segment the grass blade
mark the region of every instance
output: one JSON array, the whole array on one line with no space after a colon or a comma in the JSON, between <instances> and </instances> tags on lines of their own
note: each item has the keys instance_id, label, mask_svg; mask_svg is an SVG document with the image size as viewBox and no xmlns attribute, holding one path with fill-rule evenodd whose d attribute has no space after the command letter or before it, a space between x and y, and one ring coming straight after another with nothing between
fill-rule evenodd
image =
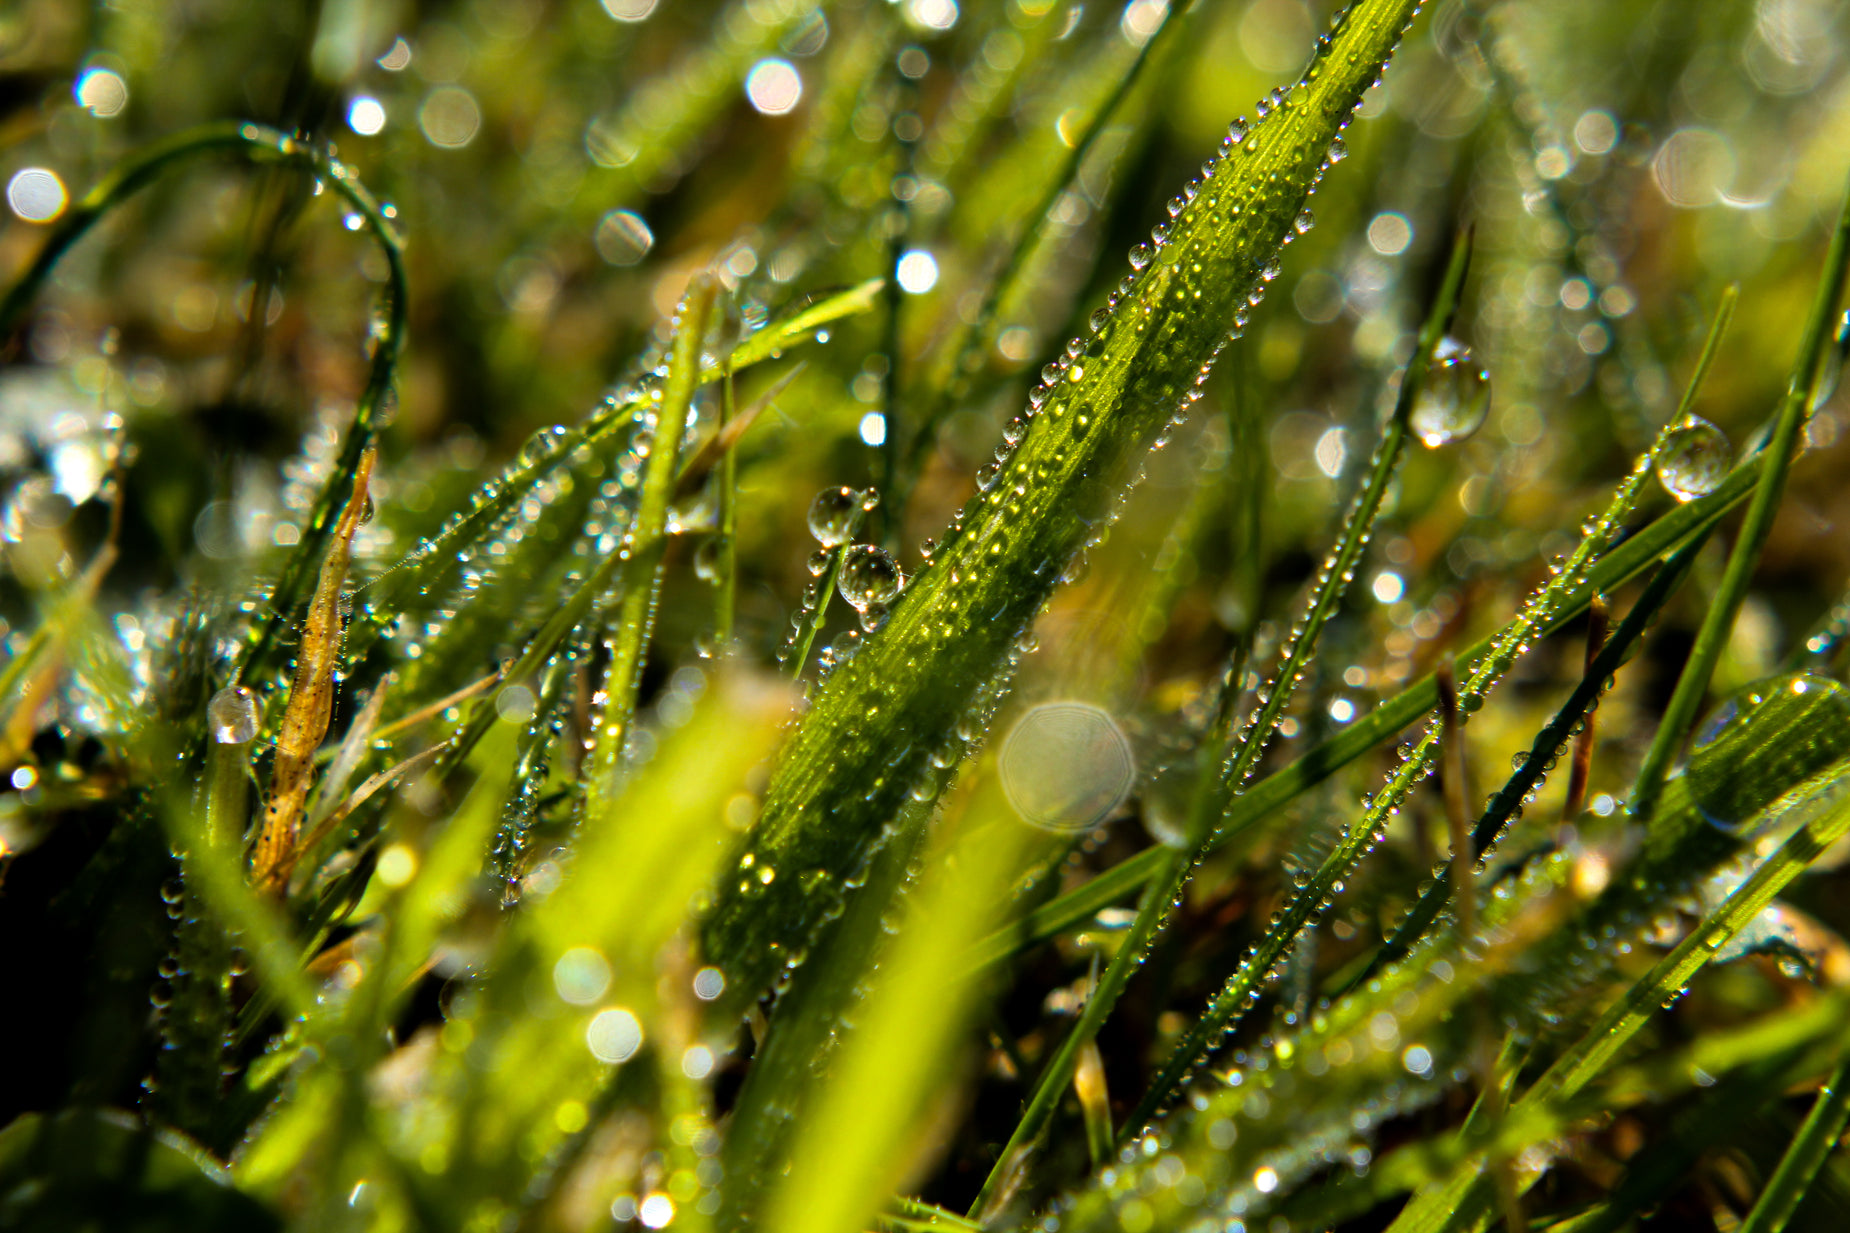
<instances>
[{"instance_id":1,"label":"grass blade","mask_svg":"<svg viewBox=\"0 0 1850 1233\"><path fill-rule=\"evenodd\" d=\"M1005 663L1016 640L1109 509L1122 472L1194 396L1246 298L1263 286L1344 121L1385 62L1416 6L1411 0L1376 0L1355 5L1323 44L1312 69L1254 132L1229 145L1186 209L1173 220L1162 249L1139 248L1115 307L1031 401L1038 411L1008 466L989 475L956 524L965 530L903 592L887 624L827 684L781 758L747 853L777 877L742 894L724 887L703 932L708 955L727 969L740 999L764 989L783 960L828 918L925 771L928 756L948 742L979 687Z\"/></svg>"},{"instance_id":2,"label":"grass blade","mask_svg":"<svg viewBox=\"0 0 1850 1233\"><path fill-rule=\"evenodd\" d=\"M1632 790L1630 807L1636 816L1648 817L1672 759L1694 719L1731 630L1778 509L1801 430L1812 406L1826 349L1832 342L1830 324L1843 293L1850 253L1850 197L1847 193L1830 245L1812 309L1764 457L1766 461L1719 586Z\"/></svg>"}]
</instances>

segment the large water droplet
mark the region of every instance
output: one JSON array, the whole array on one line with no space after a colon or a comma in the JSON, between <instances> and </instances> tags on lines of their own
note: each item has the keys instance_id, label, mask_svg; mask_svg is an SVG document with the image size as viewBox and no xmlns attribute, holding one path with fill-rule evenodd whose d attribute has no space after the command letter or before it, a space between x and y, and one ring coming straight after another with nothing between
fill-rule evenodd
<instances>
[{"instance_id":1,"label":"large water droplet","mask_svg":"<svg viewBox=\"0 0 1850 1233\"><path fill-rule=\"evenodd\" d=\"M1124 799L1133 784L1135 768L1129 741L1109 713L1094 705L1078 702L1051 702L1034 706L1018 720L1004 741L998 762L1003 789L1013 807L1031 824L1054 830L1086 831L1108 817Z\"/></svg>"},{"instance_id":2,"label":"large water droplet","mask_svg":"<svg viewBox=\"0 0 1850 1233\"><path fill-rule=\"evenodd\" d=\"M1415 398L1409 420L1409 427L1427 448L1436 448L1468 438L1482 426L1488 414L1491 394L1489 375L1460 341L1447 337L1438 344L1426 369L1422 386Z\"/></svg>"},{"instance_id":3,"label":"large water droplet","mask_svg":"<svg viewBox=\"0 0 1850 1233\"><path fill-rule=\"evenodd\" d=\"M1732 833L1741 831L1768 806L1845 758L1850 752L1850 689L1824 677L1801 673L1771 678L1748 686L1719 707L1695 739L1684 775L1695 805L1709 822ZM1843 790L1841 776L1834 785L1824 781L1814 785L1822 794Z\"/></svg>"},{"instance_id":4,"label":"large water droplet","mask_svg":"<svg viewBox=\"0 0 1850 1233\"><path fill-rule=\"evenodd\" d=\"M848 487L825 488L815 496L808 512L807 523L812 536L826 548L835 548L851 539L866 508L866 494Z\"/></svg>"},{"instance_id":5,"label":"large water droplet","mask_svg":"<svg viewBox=\"0 0 1850 1233\"><path fill-rule=\"evenodd\" d=\"M215 742L225 744L246 744L254 739L258 731L259 717L254 692L247 687L232 685L218 691L208 703L208 721Z\"/></svg>"},{"instance_id":6,"label":"large water droplet","mask_svg":"<svg viewBox=\"0 0 1850 1233\"><path fill-rule=\"evenodd\" d=\"M1679 502L1686 502L1713 492L1727 475L1732 459L1732 448L1725 434L1713 424L1697 416L1687 415L1668 435L1655 461L1655 473L1666 491Z\"/></svg>"},{"instance_id":7,"label":"large water droplet","mask_svg":"<svg viewBox=\"0 0 1850 1233\"><path fill-rule=\"evenodd\" d=\"M883 605L890 602L898 593L902 580L900 568L892 556L883 549L872 545L858 544L846 550L837 583L840 596L859 611L864 612L872 605Z\"/></svg>"}]
</instances>

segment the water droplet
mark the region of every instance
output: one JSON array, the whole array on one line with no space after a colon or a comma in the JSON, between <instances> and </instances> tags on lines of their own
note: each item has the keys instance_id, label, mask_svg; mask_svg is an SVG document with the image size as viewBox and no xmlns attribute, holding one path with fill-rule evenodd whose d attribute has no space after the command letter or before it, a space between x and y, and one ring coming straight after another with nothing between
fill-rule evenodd
<instances>
[{"instance_id":1,"label":"water droplet","mask_svg":"<svg viewBox=\"0 0 1850 1233\"><path fill-rule=\"evenodd\" d=\"M1141 271L1147 268L1154 256L1154 249L1148 243L1138 243L1129 252L1129 262L1134 271Z\"/></svg>"},{"instance_id":2,"label":"water droplet","mask_svg":"<svg viewBox=\"0 0 1850 1233\"><path fill-rule=\"evenodd\" d=\"M693 566L696 576L703 581L716 585L720 580L721 539L716 535L702 542L694 553Z\"/></svg>"},{"instance_id":3,"label":"water droplet","mask_svg":"<svg viewBox=\"0 0 1850 1233\"><path fill-rule=\"evenodd\" d=\"M1468 438L1482 426L1488 414L1491 393L1488 373L1477 363L1466 346L1452 338L1445 338L1438 344L1426 369L1422 386L1415 398L1409 420L1409 427L1427 448L1436 448Z\"/></svg>"},{"instance_id":4,"label":"water droplet","mask_svg":"<svg viewBox=\"0 0 1850 1233\"><path fill-rule=\"evenodd\" d=\"M998 764L1005 795L1024 819L1037 826L1062 831L1086 831L1109 817L1129 792L1136 772L1129 742L1110 714L1095 705L1079 702L1049 702L1033 707L1018 720L1004 741Z\"/></svg>"},{"instance_id":5,"label":"water droplet","mask_svg":"<svg viewBox=\"0 0 1850 1233\"><path fill-rule=\"evenodd\" d=\"M865 613L870 606L887 604L897 595L903 580L899 566L892 556L882 548L858 543L846 551L837 583L840 595L858 611Z\"/></svg>"},{"instance_id":6,"label":"water droplet","mask_svg":"<svg viewBox=\"0 0 1850 1233\"><path fill-rule=\"evenodd\" d=\"M1846 352L1850 352L1850 310L1847 310L1840 319L1833 345L1827 348L1819 371L1816 388L1809 406L1810 411L1816 411L1830 401L1838 387L1846 357Z\"/></svg>"},{"instance_id":7,"label":"water droplet","mask_svg":"<svg viewBox=\"0 0 1850 1233\"><path fill-rule=\"evenodd\" d=\"M1305 207L1299 214L1294 223L1294 229L1300 235L1308 233L1315 226L1315 218L1313 212L1309 207Z\"/></svg>"},{"instance_id":8,"label":"water droplet","mask_svg":"<svg viewBox=\"0 0 1850 1233\"><path fill-rule=\"evenodd\" d=\"M1732 448L1725 434L1713 424L1697 416L1687 415L1667 436L1654 464L1657 477L1667 492L1679 502L1686 502L1711 493L1727 475L1732 459Z\"/></svg>"},{"instance_id":9,"label":"water droplet","mask_svg":"<svg viewBox=\"0 0 1850 1233\"><path fill-rule=\"evenodd\" d=\"M208 703L208 720L215 742L223 744L244 744L253 740L258 732L259 718L254 692L248 688L234 684L218 691Z\"/></svg>"},{"instance_id":10,"label":"water droplet","mask_svg":"<svg viewBox=\"0 0 1850 1233\"><path fill-rule=\"evenodd\" d=\"M807 523L812 536L826 548L835 548L851 539L865 510L866 494L848 487L836 487L823 489L813 500L808 512Z\"/></svg>"},{"instance_id":11,"label":"water droplet","mask_svg":"<svg viewBox=\"0 0 1850 1233\"><path fill-rule=\"evenodd\" d=\"M1695 738L1684 774L1694 803L1709 822L1733 834L1742 831L1769 805L1850 753L1850 689L1827 678L1802 673L1772 678L1750 685L1720 705Z\"/></svg>"}]
</instances>

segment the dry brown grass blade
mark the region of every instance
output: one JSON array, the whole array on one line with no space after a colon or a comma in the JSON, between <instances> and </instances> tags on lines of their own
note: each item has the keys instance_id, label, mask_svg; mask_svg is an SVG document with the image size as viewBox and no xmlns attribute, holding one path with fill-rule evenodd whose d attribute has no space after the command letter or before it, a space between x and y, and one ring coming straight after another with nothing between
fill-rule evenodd
<instances>
[{"instance_id":1,"label":"dry brown grass blade","mask_svg":"<svg viewBox=\"0 0 1850 1233\"><path fill-rule=\"evenodd\" d=\"M340 605L355 535L367 516L369 483L377 452L369 448L360 458L351 495L336 524L308 611L298 648L296 669L278 736L269 796L252 856L252 883L262 894L281 895L301 851L300 830L307 798L314 779L315 755L328 730L334 691L334 672L340 658L342 627Z\"/></svg>"}]
</instances>

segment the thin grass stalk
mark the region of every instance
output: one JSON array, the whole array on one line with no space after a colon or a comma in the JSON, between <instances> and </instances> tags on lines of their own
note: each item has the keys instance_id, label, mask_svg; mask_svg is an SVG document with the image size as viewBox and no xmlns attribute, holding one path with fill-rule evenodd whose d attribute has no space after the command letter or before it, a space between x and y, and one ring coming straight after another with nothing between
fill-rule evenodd
<instances>
[{"instance_id":1,"label":"thin grass stalk","mask_svg":"<svg viewBox=\"0 0 1850 1233\"><path fill-rule=\"evenodd\" d=\"M1611 1064L1666 1002L1672 1002L1717 951L1757 917L1779 892L1850 831L1849 797L1795 832L1718 908L1599 1017L1598 1021L1527 1091L1512 1111L1516 1116L1530 1115L1547 1105L1572 1101ZM1491 1186L1482 1171L1468 1167L1446 1183L1420 1192L1396 1221L1389 1233L1432 1233L1473 1227L1491 1201Z\"/></svg>"},{"instance_id":2,"label":"thin grass stalk","mask_svg":"<svg viewBox=\"0 0 1850 1233\"><path fill-rule=\"evenodd\" d=\"M606 699L584 774L587 787L585 807L588 817L600 818L615 798L619 771L634 714L643 663L652 634L662 574L666 524L682 438L699 377L701 349L718 286L710 276L699 275L685 295L677 315L666 387L653 432L653 441L643 478L641 500L628 537L642 582L625 587L617 619L616 638L605 680Z\"/></svg>"},{"instance_id":3,"label":"thin grass stalk","mask_svg":"<svg viewBox=\"0 0 1850 1233\"><path fill-rule=\"evenodd\" d=\"M1571 694L1537 736L1523 762L1488 803L1476 825L1469 845L1473 867L1492 850L1507 826L1542 779L1548 765L1607 688L1607 681L1623 666L1633 648L1686 577L1706 541L1706 534L1679 549L1658 571L1613 635L1605 641ZM1366 983L1387 966L1404 958L1443 912L1445 904L1452 899L1458 873L1455 863L1437 877L1366 969L1343 990L1347 993Z\"/></svg>"},{"instance_id":4,"label":"thin grass stalk","mask_svg":"<svg viewBox=\"0 0 1850 1233\"><path fill-rule=\"evenodd\" d=\"M1740 1233L1778 1233L1786 1227L1850 1120L1850 1048L1846 1050L1821 1087L1813 1105L1799 1131L1766 1184L1741 1228Z\"/></svg>"},{"instance_id":5,"label":"thin grass stalk","mask_svg":"<svg viewBox=\"0 0 1850 1233\"><path fill-rule=\"evenodd\" d=\"M1628 807L1636 817L1649 818L1671 764L1705 696L1776 515L1799 438L1821 376L1821 361L1830 338L1829 322L1842 297L1850 248L1850 198L1847 194L1825 261L1825 268L1764 457L1766 461L1719 586L1709 606L1694 645L1635 781Z\"/></svg>"},{"instance_id":6,"label":"thin grass stalk","mask_svg":"<svg viewBox=\"0 0 1850 1233\"><path fill-rule=\"evenodd\" d=\"M716 654L731 644L735 620L737 585L737 461L735 451L727 449L719 461L716 566L718 573L718 592L715 608L714 649ZM719 428L720 437L724 436L735 412L735 378L729 365L723 379Z\"/></svg>"}]
</instances>

